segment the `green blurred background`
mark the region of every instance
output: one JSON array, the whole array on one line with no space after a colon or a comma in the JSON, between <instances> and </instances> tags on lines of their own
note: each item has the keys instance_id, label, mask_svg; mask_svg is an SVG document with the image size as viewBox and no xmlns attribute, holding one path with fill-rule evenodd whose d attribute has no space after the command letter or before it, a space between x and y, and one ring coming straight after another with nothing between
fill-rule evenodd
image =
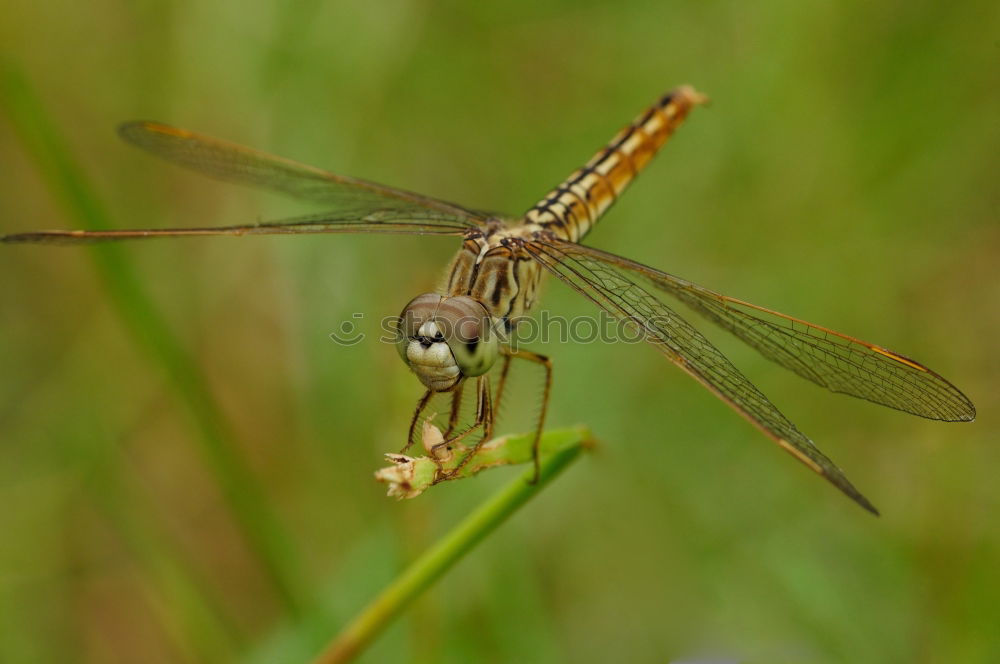
<instances>
[{"instance_id":1,"label":"green blurred background","mask_svg":"<svg viewBox=\"0 0 1000 664\"><path fill-rule=\"evenodd\" d=\"M145 156L118 141L112 129L122 119L151 118L206 132L313 164L480 207L519 212L558 182L664 90L686 82L711 95L587 241L723 291L884 345L929 364L965 390L980 409L975 424L938 424L823 391L766 363L725 336L711 335L775 402L838 463L884 513L873 519L784 453L648 347L593 344L536 346L556 361L551 426L587 423L602 443L449 574L361 659L366 662L655 661L713 656L760 662L1000 662L1000 548L997 425L1000 313L998 194L1000 11L996 2L385 2L330 6L318 2L9 3L0 32L7 79L23 75L86 176L85 187L119 227L229 224L300 213L295 202L204 179ZM358 311L369 335L412 296L434 286L457 243L452 238L316 237L149 241L98 254L83 248L4 246L0 256L0 662L305 661L398 570L517 471L495 471L398 504L371 480L384 452L398 449L420 388L390 347L373 341L344 349L326 337ZM0 232L72 227L79 221L54 191L30 131L12 119L28 93L7 85L0 113ZM556 315L588 313L589 304L551 281L542 303ZM147 300L110 284L133 273Z\"/></svg>"}]
</instances>

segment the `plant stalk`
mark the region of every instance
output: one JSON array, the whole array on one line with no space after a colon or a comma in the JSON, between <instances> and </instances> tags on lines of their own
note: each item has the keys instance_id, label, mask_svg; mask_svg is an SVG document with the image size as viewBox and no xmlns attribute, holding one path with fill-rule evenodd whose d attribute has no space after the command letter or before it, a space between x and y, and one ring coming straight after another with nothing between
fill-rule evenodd
<instances>
[{"instance_id":1,"label":"plant stalk","mask_svg":"<svg viewBox=\"0 0 1000 664\"><path fill-rule=\"evenodd\" d=\"M417 597L520 507L533 497L592 444L590 432L584 426L547 432L542 436L542 450L554 450L541 459L539 480L533 483L534 469L529 469L489 499L417 559L393 581L335 637L315 660L313 664L338 664L352 660ZM515 441L521 438L531 439L530 435L510 439Z\"/></svg>"}]
</instances>

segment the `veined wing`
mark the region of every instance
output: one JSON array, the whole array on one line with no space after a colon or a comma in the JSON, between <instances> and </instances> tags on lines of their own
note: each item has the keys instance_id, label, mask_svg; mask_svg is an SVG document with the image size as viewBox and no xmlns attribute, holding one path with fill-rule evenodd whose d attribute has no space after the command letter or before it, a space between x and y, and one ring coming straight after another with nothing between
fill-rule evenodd
<instances>
[{"instance_id":1,"label":"veined wing","mask_svg":"<svg viewBox=\"0 0 1000 664\"><path fill-rule=\"evenodd\" d=\"M359 179L339 175L246 147L161 124L149 122L136 122L120 126L120 133L125 140L171 162L219 179L268 189L330 206L335 209L328 212L263 223L220 227L77 231L41 231L2 236L0 240L9 243L73 243L140 238L276 234L349 233L363 232L380 233L458 235L482 225L490 214L471 211L454 204Z\"/></svg>"},{"instance_id":2,"label":"veined wing","mask_svg":"<svg viewBox=\"0 0 1000 664\"><path fill-rule=\"evenodd\" d=\"M676 365L694 378L799 460L826 479L861 506L875 514L877 510L851 483L840 469L828 458L776 408L710 341L637 281L645 276L630 261L574 243L551 238L528 241L524 249L546 268L575 290L612 314L637 326L648 341Z\"/></svg>"},{"instance_id":3,"label":"veined wing","mask_svg":"<svg viewBox=\"0 0 1000 664\"><path fill-rule=\"evenodd\" d=\"M237 144L159 123L142 121L123 124L118 131L124 140L157 156L189 169L223 180L267 189L346 210L413 211L432 212L472 227L490 215L466 209L459 205L361 179L339 175Z\"/></svg>"},{"instance_id":4,"label":"veined wing","mask_svg":"<svg viewBox=\"0 0 1000 664\"><path fill-rule=\"evenodd\" d=\"M440 216L431 211L374 210L368 211L309 215L255 224L211 227L155 229L89 230L49 230L20 233L0 236L0 242L13 243L78 244L105 241L175 237L266 235L297 234L372 233L397 234L442 235L462 236L471 227L449 216Z\"/></svg>"},{"instance_id":5,"label":"veined wing","mask_svg":"<svg viewBox=\"0 0 1000 664\"><path fill-rule=\"evenodd\" d=\"M787 315L720 294L677 277L605 252L587 248L596 259L614 263L638 273L656 288L668 293L708 319L731 332L770 360L823 387L926 418L947 421L972 421L976 414L974 405L957 387L922 364L887 349Z\"/></svg>"}]
</instances>

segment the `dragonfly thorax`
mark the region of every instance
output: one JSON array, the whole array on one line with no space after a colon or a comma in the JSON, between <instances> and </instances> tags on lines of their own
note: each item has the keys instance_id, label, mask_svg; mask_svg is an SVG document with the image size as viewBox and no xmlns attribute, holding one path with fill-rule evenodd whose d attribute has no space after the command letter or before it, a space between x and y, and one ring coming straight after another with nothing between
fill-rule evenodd
<instances>
[{"instance_id":1,"label":"dragonfly thorax","mask_svg":"<svg viewBox=\"0 0 1000 664\"><path fill-rule=\"evenodd\" d=\"M410 301L399 316L397 327L397 349L401 357L425 386L434 391L448 391L460 383L463 378L483 375L493 366L498 354L498 342L492 326L492 319L484 306L474 299L466 296L447 297L436 294L423 294Z\"/></svg>"}]
</instances>

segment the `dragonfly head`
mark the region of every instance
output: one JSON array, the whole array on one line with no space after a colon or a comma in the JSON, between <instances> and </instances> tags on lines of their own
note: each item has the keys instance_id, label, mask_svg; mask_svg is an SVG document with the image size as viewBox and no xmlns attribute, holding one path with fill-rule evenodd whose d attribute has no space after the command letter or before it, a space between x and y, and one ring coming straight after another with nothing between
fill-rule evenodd
<instances>
[{"instance_id":1,"label":"dragonfly head","mask_svg":"<svg viewBox=\"0 0 1000 664\"><path fill-rule=\"evenodd\" d=\"M423 294L408 303L399 317L397 327L397 349L401 357L426 387L434 391L448 391L466 377L480 376L490 370L498 355L498 341L493 329L490 315L482 304L467 296L446 297L435 294Z\"/></svg>"}]
</instances>

